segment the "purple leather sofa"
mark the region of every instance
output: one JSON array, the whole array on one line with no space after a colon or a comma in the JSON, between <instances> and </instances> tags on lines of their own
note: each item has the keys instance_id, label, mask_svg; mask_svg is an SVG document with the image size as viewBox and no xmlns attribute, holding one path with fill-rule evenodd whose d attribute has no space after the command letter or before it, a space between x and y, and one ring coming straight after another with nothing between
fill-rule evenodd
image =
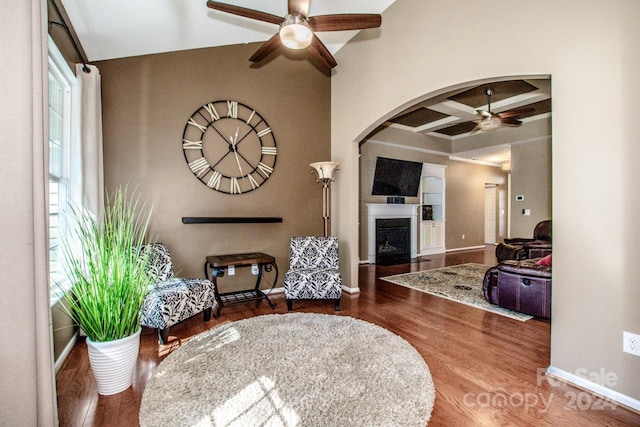
<instances>
[{"instance_id":1,"label":"purple leather sofa","mask_svg":"<svg viewBox=\"0 0 640 427\"><path fill-rule=\"evenodd\" d=\"M533 238L508 238L504 239L504 243L501 243L496 246L496 257L499 262L506 260L520 260L534 258L544 257L552 252L552 220L546 220L538 223L534 229Z\"/></svg>"},{"instance_id":2,"label":"purple leather sofa","mask_svg":"<svg viewBox=\"0 0 640 427\"><path fill-rule=\"evenodd\" d=\"M537 265L538 258L518 261L508 260L501 262L496 266L489 269L485 274L483 286L485 298L491 303L512 310L542 318L550 319L551 313L551 284L552 266Z\"/></svg>"}]
</instances>

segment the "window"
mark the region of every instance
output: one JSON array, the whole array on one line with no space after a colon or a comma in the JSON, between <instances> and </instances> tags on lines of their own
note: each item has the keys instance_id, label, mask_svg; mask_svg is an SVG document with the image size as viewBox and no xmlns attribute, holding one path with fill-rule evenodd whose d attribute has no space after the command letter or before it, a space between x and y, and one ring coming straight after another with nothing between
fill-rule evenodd
<instances>
[{"instance_id":1,"label":"window","mask_svg":"<svg viewBox=\"0 0 640 427\"><path fill-rule=\"evenodd\" d=\"M73 148L74 126L77 122L74 118L75 104L74 106L76 79L53 42L49 38L48 99L49 129L49 257L51 292L51 305L55 304L66 290L70 289L70 282L65 273L62 259L61 238L65 233L67 222L66 218L73 188L77 183L79 176L72 180L70 172L74 163L78 161L75 157Z\"/></svg>"}]
</instances>

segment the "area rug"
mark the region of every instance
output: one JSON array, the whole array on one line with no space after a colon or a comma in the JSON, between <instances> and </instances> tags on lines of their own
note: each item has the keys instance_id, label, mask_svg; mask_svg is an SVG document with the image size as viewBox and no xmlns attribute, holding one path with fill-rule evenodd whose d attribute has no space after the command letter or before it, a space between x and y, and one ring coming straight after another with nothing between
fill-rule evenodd
<instances>
[{"instance_id":1,"label":"area rug","mask_svg":"<svg viewBox=\"0 0 640 427\"><path fill-rule=\"evenodd\" d=\"M383 277L380 279L396 284L448 299L484 310L523 321L530 320L533 316L520 313L491 304L484 298L482 285L485 273L490 266L474 263L468 263L449 267Z\"/></svg>"},{"instance_id":2,"label":"area rug","mask_svg":"<svg viewBox=\"0 0 640 427\"><path fill-rule=\"evenodd\" d=\"M428 366L415 348L402 338L379 326L352 317L307 313L265 315L220 325L193 338L162 361L149 381L143 394L139 416L140 426L419 426L425 426L429 420L435 398L435 390Z\"/></svg>"}]
</instances>

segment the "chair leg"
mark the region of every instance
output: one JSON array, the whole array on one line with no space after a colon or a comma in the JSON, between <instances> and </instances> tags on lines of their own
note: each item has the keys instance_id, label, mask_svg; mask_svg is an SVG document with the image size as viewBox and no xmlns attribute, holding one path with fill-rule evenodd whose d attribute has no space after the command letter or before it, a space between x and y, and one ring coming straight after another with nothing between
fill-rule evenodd
<instances>
[{"instance_id":1,"label":"chair leg","mask_svg":"<svg viewBox=\"0 0 640 427\"><path fill-rule=\"evenodd\" d=\"M159 343L163 345L167 343L169 335L169 327L162 329L158 329L158 335Z\"/></svg>"},{"instance_id":2,"label":"chair leg","mask_svg":"<svg viewBox=\"0 0 640 427\"><path fill-rule=\"evenodd\" d=\"M341 300L342 299L338 298L334 300L335 306L335 311L340 311L340 306Z\"/></svg>"},{"instance_id":3,"label":"chair leg","mask_svg":"<svg viewBox=\"0 0 640 427\"><path fill-rule=\"evenodd\" d=\"M287 309L288 311L292 311L292 300L290 299L286 299Z\"/></svg>"},{"instance_id":4,"label":"chair leg","mask_svg":"<svg viewBox=\"0 0 640 427\"><path fill-rule=\"evenodd\" d=\"M207 307L203 312L203 320L206 321L210 321L212 312L212 307Z\"/></svg>"},{"instance_id":5,"label":"chair leg","mask_svg":"<svg viewBox=\"0 0 640 427\"><path fill-rule=\"evenodd\" d=\"M222 306L220 303L218 303L216 309L215 313L214 314L214 318L217 319L219 318Z\"/></svg>"}]
</instances>

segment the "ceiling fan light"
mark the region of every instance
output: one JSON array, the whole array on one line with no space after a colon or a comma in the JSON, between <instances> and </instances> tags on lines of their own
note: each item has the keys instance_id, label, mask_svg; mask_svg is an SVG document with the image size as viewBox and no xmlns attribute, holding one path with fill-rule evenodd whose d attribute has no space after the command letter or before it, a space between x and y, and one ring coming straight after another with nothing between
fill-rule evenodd
<instances>
[{"instance_id":1,"label":"ceiling fan light","mask_svg":"<svg viewBox=\"0 0 640 427\"><path fill-rule=\"evenodd\" d=\"M499 118L495 117L492 117L481 121L479 124L480 129L484 131L488 131L497 129L501 126L501 122Z\"/></svg>"},{"instance_id":2,"label":"ceiling fan light","mask_svg":"<svg viewBox=\"0 0 640 427\"><path fill-rule=\"evenodd\" d=\"M282 44L291 49L304 49L310 45L313 37L313 32L304 19L298 16L292 15L287 15L280 27L279 33Z\"/></svg>"}]
</instances>

